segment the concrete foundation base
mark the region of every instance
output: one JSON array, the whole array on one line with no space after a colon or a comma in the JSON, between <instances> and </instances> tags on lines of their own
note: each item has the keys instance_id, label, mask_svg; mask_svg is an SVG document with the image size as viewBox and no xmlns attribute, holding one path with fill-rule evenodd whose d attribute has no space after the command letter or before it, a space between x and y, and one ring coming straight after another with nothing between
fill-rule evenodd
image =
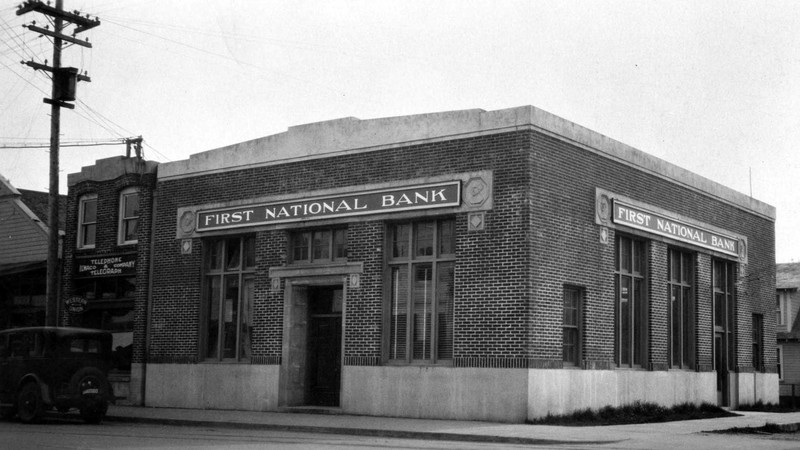
<instances>
[{"instance_id":1,"label":"concrete foundation base","mask_svg":"<svg viewBox=\"0 0 800 450\"><path fill-rule=\"evenodd\" d=\"M670 406L686 402L717 404L716 376L714 372L613 370L527 369L462 368L419 366L345 366L342 371L341 410L346 413L363 415L519 423L553 414L566 414L583 409L625 405L640 401ZM276 365L207 364L147 364L146 406L212 409L232 409L258 411L275 411L288 404L280 404L281 368ZM768 403L778 403L778 380L775 374L734 374L731 381L736 393L733 406L761 401Z\"/></svg>"},{"instance_id":2,"label":"concrete foundation base","mask_svg":"<svg viewBox=\"0 0 800 450\"><path fill-rule=\"evenodd\" d=\"M639 401L656 403L667 406L688 402L697 404L706 403L717 404L716 375L712 372L703 373L682 371L665 371L661 372L626 370L611 370L607 371L591 370L548 369L538 370L529 370L528 418L533 419L543 417L549 414L560 415L587 408L598 409L604 406L621 406Z\"/></svg>"},{"instance_id":3,"label":"concrete foundation base","mask_svg":"<svg viewBox=\"0 0 800 450\"><path fill-rule=\"evenodd\" d=\"M498 422L523 422L526 418L528 369L502 369L405 366L401 367L384 366L378 367L349 366L344 368L342 387L342 408L345 412L356 414L422 418L469 420L480 420Z\"/></svg>"},{"instance_id":4,"label":"concrete foundation base","mask_svg":"<svg viewBox=\"0 0 800 450\"><path fill-rule=\"evenodd\" d=\"M228 409L262 411L276 410L278 406L278 390L279 366L268 365L218 364L147 364L146 406L209 409Z\"/></svg>"},{"instance_id":5,"label":"concrete foundation base","mask_svg":"<svg viewBox=\"0 0 800 450\"><path fill-rule=\"evenodd\" d=\"M737 385L736 394L737 392L736 405L749 405L761 402L764 404L779 404L779 383L778 374L760 373L740 373L733 375Z\"/></svg>"}]
</instances>

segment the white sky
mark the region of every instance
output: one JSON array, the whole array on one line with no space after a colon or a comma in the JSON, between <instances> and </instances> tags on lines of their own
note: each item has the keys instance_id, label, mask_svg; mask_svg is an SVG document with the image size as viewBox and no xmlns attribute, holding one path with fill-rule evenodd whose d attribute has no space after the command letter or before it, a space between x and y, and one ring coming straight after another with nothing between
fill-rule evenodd
<instances>
[{"instance_id":1,"label":"white sky","mask_svg":"<svg viewBox=\"0 0 800 450\"><path fill-rule=\"evenodd\" d=\"M474 108L492 110L531 104L749 195L769 204L777 207L776 246L777 262L800 261L800 237L794 228L800 217L800 196L793 184L800 168L797 157L800 129L800 1L756 1L395 1L131 0L64 0L65 9L99 16L102 25L78 35L89 38L94 48L71 46L64 50L62 64L86 70L93 81L79 83L76 110L62 109L62 142L94 142L143 135L146 158L163 162L186 159L190 154L285 131L290 126L351 116L364 119ZM50 108L41 99L50 96L50 79L19 62L52 60L51 42L22 27L22 23L45 22L40 13L14 14L19 1L0 0L0 146L49 142ZM48 190L48 149L0 149L0 172L18 188ZM93 147L66 147L61 150L61 192L66 194L66 176L99 159L124 154L124 145Z\"/></svg>"}]
</instances>

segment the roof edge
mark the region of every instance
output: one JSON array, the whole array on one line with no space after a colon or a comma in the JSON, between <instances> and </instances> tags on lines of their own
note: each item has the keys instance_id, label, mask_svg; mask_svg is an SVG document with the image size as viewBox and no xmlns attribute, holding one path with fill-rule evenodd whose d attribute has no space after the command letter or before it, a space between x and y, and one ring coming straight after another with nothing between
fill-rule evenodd
<instances>
[{"instance_id":1,"label":"roof edge","mask_svg":"<svg viewBox=\"0 0 800 450\"><path fill-rule=\"evenodd\" d=\"M240 169L249 166L271 165L332 156L345 153L357 153L461 137L494 134L528 128L536 130L610 158L681 184L724 201L773 221L776 217L775 207L760 201L706 178L541 109L529 105L490 111L472 109L362 120L352 117L292 126L284 132L190 155L189 159L160 164L157 178L161 181Z\"/></svg>"}]
</instances>

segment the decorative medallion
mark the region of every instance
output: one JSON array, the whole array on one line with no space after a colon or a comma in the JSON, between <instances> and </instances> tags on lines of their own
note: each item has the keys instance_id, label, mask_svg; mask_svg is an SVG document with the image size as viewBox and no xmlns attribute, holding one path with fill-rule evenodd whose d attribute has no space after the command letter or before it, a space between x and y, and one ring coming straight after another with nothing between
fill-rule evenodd
<instances>
[{"instance_id":1,"label":"decorative medallion","mask_svg":"<svg viewBox=\"0 0 800 450\"><path fill-rule=\"evenodd\" d=\"M181 253L185 255L191 254L192 252L193 246L192 239L182 239L181 242Z\"/></svg>"},{"instance_id":2,"label":"decorative medallion","mask_svg":"<svg viewBox=\"0 0 800 450\"><path fill-rule=\"evenodd\" d=\"M184 233L189 234L193 232L195 228L195 216L194 212L190 211L185 211L180 218L180 225L179 225L181 229Z\"/></svg>"},{"instance_id":3,"label":"decorative medallion","mask_svg":"<svg viewBox=\"0 0 800 450\"><path fill-rule=\"evenodd\" d=\"M279 277L274 277L270 279L271 283L271 292L275 293L280 292L280 287L281 283Z\"/></svg>"},{"instance_id":4,"label":"decorative medallion","mask_svg":"<svg viewBox=\"0 0 800 450\"><path fill-rule=\"evenodd\" d=\"M600 231L600 242L605 245L609 244L609 235L608 228L606 227L602 227Z\"/></svg>"},{"instance_id":5,"label":"decorative medallion","mask_svg":"<svg viewBox=\"0 0 800 450\"><path fill-rule=\"evenodd\" d=\"M485 212L481 211L482 212L474 212L469 214L468 219L468 231L481 231L485 229Z\"/></svg>"},{"instance_id":6,"label":"decorative medallion","mask_svg":"<svg viewBox=\"0 0 800 450\"><path fill-rule=\"evenodd\" d=\"M349 287L353 289L359 289L360 287L360 274L354 273L349 275Z\"/></svg>"},{"instance_id":7,"label":"decorative medallion","mask_svg":"<svg viewBox=\"0 0 800 450\"><path fill-rule=\"evenodd\" d=\"M490 192L490 186L481 178L471 178L466 184L464 195L465 202L472 207L477 207L482 205L489 198Z\"/></svg>"},{"instance_id":8,"label":"decorative medallion","mask_svg":"<svg viewBox=\"0 0 800 450\"><path fill-rule=\"evenodd\" d=\"M611 209L610 206L610 200L607 195L602 194L597 197L596 212L597 216L601 223L606 223L609 221Z\"/></svg>"},{"instance_id":9,"label":"decorative medallion","mask_svg":"<svg viewBox=\"0 0 800 450\"><path fill-rule=\"evenodd\" d=\"M747 244L745 239L741 238L740 237L738 244L738 252L740 260L746 260L747 258Z\"/></svg>"}]
</instances>

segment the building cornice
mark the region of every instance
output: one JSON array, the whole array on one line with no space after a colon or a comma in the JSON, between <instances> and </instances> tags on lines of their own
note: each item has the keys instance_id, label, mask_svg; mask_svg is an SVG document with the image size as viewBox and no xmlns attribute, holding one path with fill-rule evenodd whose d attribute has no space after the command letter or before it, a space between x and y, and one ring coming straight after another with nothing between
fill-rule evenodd
<instances>
[{"instance_id":1,"label":"building cornice","mask_svg":"<svg viewBox=\"0 0 800 450\"><path fill-rule=\"evenodd\" d=\"M774 207L594 131L532 106L520 107L491 111L476 109L364 120L351 117L290 127L285 132L191 155L190 159L160 164L158 177L159 181L165 181L255 167L268 166L349 154L355 154L400 147L524 130L536 131L686 187L772 221L776 218Z\"/></svg>"}]
</instances>

